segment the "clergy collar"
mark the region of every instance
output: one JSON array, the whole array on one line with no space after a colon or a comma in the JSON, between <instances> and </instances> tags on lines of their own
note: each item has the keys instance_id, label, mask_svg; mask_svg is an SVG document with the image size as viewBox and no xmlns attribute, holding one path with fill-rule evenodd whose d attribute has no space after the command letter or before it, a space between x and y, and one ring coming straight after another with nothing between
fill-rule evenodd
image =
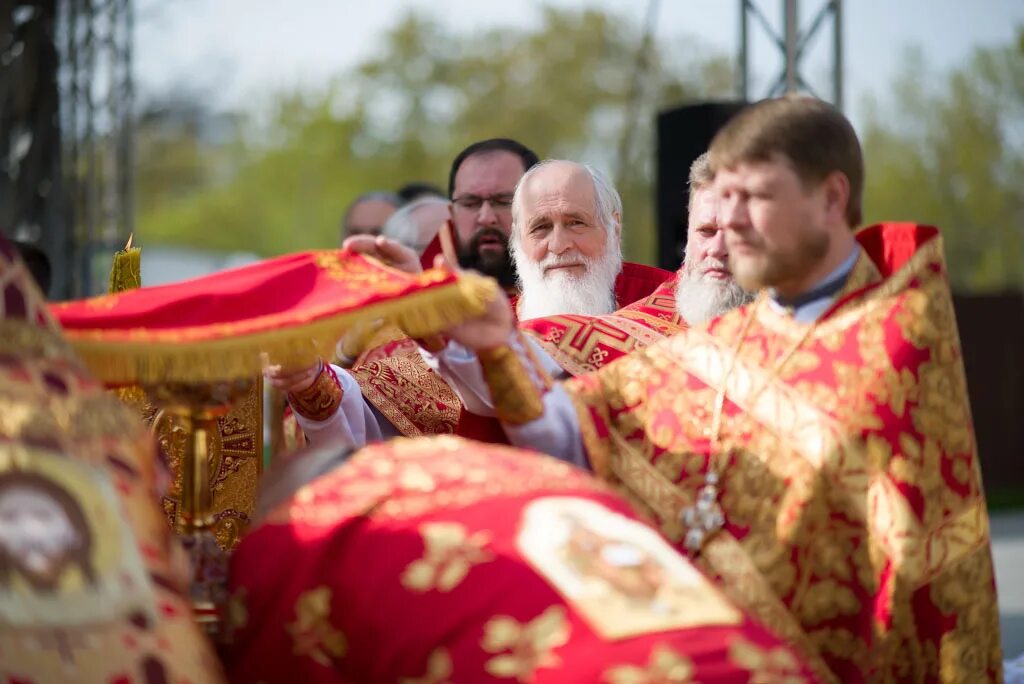
<instances>
[{"instance_id":1,"label":"clergy collar","mask_svg":"<svg viewBox=\"0 0 1024 684\"><path fill-rule=\"evenodd\" d=\"M836 294L843 288L856 262L861 250L860 245L855 245L849 256L835 269L810 289L801 294L791 298L785 298L778 294L774 288L769 289L769 294L773 302L780 307L790 311L798 321L807 322L817 319L827 308Z\"/></svg>"}]
</instances>

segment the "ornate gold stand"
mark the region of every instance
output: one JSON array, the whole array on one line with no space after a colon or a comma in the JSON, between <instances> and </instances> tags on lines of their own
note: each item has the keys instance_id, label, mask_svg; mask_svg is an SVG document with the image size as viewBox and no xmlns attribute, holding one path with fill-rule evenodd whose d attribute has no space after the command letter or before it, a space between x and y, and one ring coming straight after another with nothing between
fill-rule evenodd
<instances>
[{"instance_id":1,"label":"ornate gold stand","mask_svg":"<svg viewBox=\"0 0 1024 684\"><path fill-rule=\"evenodd\" d=\"M146 393L152 403L176 418L187 436L181 459L181 500L176 526L190 561L189 595L198 623L213 637L219 633L222 610L225 604L228 561L227 553L218 545L214 530L210 468L210 437L218 431L217 419L229 412L233 403L251 392L254 381L247 379L202 385L168 384L145 387Z\"/></svg>"}]
</instances>

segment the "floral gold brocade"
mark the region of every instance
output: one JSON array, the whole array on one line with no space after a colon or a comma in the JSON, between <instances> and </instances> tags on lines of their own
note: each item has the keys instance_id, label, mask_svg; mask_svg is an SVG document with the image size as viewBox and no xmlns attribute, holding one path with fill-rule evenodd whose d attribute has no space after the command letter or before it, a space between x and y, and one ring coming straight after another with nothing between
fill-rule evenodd
<instances>
[{"instance_id":1,"label":"floral gold brocade","mask_svg":"<svg viewBox=\"0 0 1024 684\"><path fill-rule=\"evenodd\" d=\"M559 661L552 651L568 641L570 632L564 608L555 605L526 624L521 624L512 617L504 616L495 617L484 626L484 635L481 645L486 652L497 654L486 663L486 671L495 677L512 678L519 682L529 682L537 668L557 666Z\"/></svg>"},{"instance_id":2,"label":"floral gold brocade","mask_svg":"<svg viewBox=\"0 0 1024 684\"><path fill-rule=\"evenodd\" d=\"M406 336L401 342L391 343L389 353L370 360L362 361L349 371L359 384L364 398L373 405L406 437L436 434L451 434L456 431L462 410L462 404L458 396L444 380L425 364L414 341Z\"/></svg>"},{"instance_id":3,"label":"floral gold brocade","mask_svg":"<svg viewBox=\"0 0 1024 684\"><path fill-rule=\"evenodd\" d=\"M448 592L455 588L465 577L473 565L493 560L494 555L484 549L490 536L484 532L468 534L464 526L454 523L429 523L421 526L420 530L424 543L424 556L412 562L406 569L401 578L402 585L411 590L420 592L434 590Z\"/></svg>"},{"instance_id":4,"label":"floral gold brocade","mask_svg":"<svg viewBox=\"0 0 1024 684\"><path fill-rule=\"evenodd\" d=\"M668 648L659 645L654 648L646 667L631 665L620 665L605 672L603 679L608 684L687 684L693 682L692 676L695 669L691 660L680 654L675 652Z\"/></svg>"},{"instance_id":5,"label":"floral gold brocade","mask_svg":"<svg viewBox=\"0 0 1024 684\"><path fill-rule=\"evenodd\" d=\"M1002 669L988 525L955 320L939 238L934 229L894 224L866 229L857 235L865 248L843 290L786 366L773 377L781 354L809 331L783 311L760 305L731 372L727 373L735 340L752 306L727 314L704 329L690 329L566 385L577 404L587 453L597 473L623 484L642 506L655 514L669 538L679 538L679 508L701 485L709 460L708 413L719 387L726 386L720 443L730 452L720 488L727 524L699 559L739 603L791 640L813 662L811 648L839 681L999 681ZM892 256L916 241L916 247L902 258Z\"/></svg>"},{"instance_id":6,"label":"floral gold brocade","mask_svg":"<svg viewBox=\"0 0 1024 684\"><path fill-rule=\"evenodd\" d=\"M5 540L0 552L0 679L15 682L50 682L187 681L199 684L222 682L221 670L208 641L196 627L176 561L173 539L154 497L156 483L152 442L140 418L93 379L62 337L28 271L8 242L0 235L0 422L0 475L3 479ZM36 512L41 501L50 503L41 518L31 514L33 498ZM10 532L30 545L11 543Z\"/></svg>"},{"instance_id":7,"label":"floral gold brocade","mask_svg":"<svg viewBox=\"0 0 1024 684\"><path fill-rule=\"evenodd\" d=\"M412 684L488 681L613 682L754 681L731 654L736 643L770 656L769 664L788 662L779 653L788 653L802 675L809 674L783 642L739 610L688 559L676 553L658 532L638 519L627 503L587 472L532 452L448 436L401 438L366 447L308 483L268 513L235 550L231 592L245 595L250 615L224 651L231 681L376 682L394 681Z\"/></svg>"},{"instance_id":8,"label":"floral gold brocade","mask_svg":"<svg viewBox=\"0 0 1024 684\"><path fill-rule=\"evenodd\" d=\"M737 638L730 646L730 655L734 663L751 673L750 681L768 684L801 684L806 681L800 672L799 663L787 649L764 649Z\"/></svg>"},{"instance_id":9,"label":"floral gold brocade","mask_svg":"<svg viewBox=\"0 0 1024 684\"><path fill-rule=\"evenodd\" d=\"M344 656L347 646L345 636L331 625L330 619L331 609L331 588L324 586L308 591L300 596L295 607L295 621L286 627L294 642L294 654L302 656L307 656L325 667L330 667L332 660Z\"/></svg>"}]
</instances>

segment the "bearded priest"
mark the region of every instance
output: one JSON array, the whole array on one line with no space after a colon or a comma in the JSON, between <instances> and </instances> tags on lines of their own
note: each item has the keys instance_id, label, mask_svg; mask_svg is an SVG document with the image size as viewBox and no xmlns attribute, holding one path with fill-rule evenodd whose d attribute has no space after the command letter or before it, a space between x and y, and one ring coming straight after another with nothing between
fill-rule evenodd
<instances>
[{"instance_id":1,"label":"bearded priest","mask_svg":"<svg viewBox=\"0 0 1024 684\"><path fill-rule=\"evenodd\" d=\"M518 306L523 317L556 314L600 315L613 313L626 296L646 297L672 275L667 271L623 262L621 250L622 203L619 194L605 176L592 167L564 160L550 160L530 168L518 183L511 209L515 224L511 229L511 249L519 276ZM314 444L341 437L355 446L401 434L407 436L452 433L492 442L507 441L496 419L466 411L455 392L423 362L419 345L394 328L382 331L369 345L370 351L345 364L351 368L323 364L295 373L268 372L268 379L286 394L307 439ZM418 255L391 240L363 237L350 239L345 246L388 260L404 270L420 270ZM659 321L663 328L678 329L674 321Z\"/></svg>"},{"instance_id":2,"label":"bearded priest","mask_svg":"<svg viewBox=\"0 0 1024 684\"><path fill-rule=\"evenodd\" d=\"M546 369L554 375L567 374L573 376L600 369L627 354L677 332L687 325L699 325L751 300L753 296L738 285L728 267L728 252L719 212L720 203L711 186L713 178L706 152L692 164L689 176L688 234L683 264L679 271L648 296L609 314L587 316L570 313L548 315L538 318L525 317L521 299L519 309L519 329L533 338L551 359ZM516 228L528 223L531 215L514 202L513 207L513 245L518 245ZM488 415L495 415L485 397L480 397L479 410ZM520 267L520 274L540 269L531 263ZM476 358L469 358L467 373L477 368ZM517 263L523 259L521 248L513 248ZM542 353L538 358L546 362Z\"/></svg>"},{"instance_id":3,"label":"bearded priest","mask_svg":"<svg viewBox=\"0 0 1024 684\"><path fill-rule=\"evenodd\" d=\"M755 104L730 121L714 139L709 153L732 271L741 287L762 292L753 303L630 355L617 363L549 389L518 340L509 306L496 301L484 315L449 331L453 343L436 355L436 368L462 393L482 391L447 358L475 350L509 439L585 467L618 484L658 519L663 533L700 561L732 597L842 682L889 681L1000 682L1000 644L988 522L959 342L940 236L934 227L887 223L859 230L864 172L860 144L850 122L832 106L813 98L789 96Z\"/></svg>"}]
</instances>

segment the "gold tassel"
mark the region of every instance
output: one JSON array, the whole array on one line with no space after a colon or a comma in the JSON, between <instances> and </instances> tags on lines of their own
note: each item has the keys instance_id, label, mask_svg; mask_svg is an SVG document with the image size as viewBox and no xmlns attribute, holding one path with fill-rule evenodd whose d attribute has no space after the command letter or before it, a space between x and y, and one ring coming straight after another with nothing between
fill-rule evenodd
<instances>
[{"instance_id":1,"label":"gold tassel","mask_svg":"<svg viewBox=\"0 0 1024 684\"><path fill-rule=\"evenodd\" d=\"M481 314L497 293L496 281L474 274L462 274L456 282L404 297L367 306L314 322L235 337L197 342L162 340L111 340L104 330L66 330L67 338L90 369L100 380L112 384L142 384L176 382L203 383L247 378L262 374L261 352L267 354L267 362L287 368L300 368L312 365L317 358L331 359L338 340L353 326L363 321L380 319L397 326L413 337L427 337Z\"/></svg>"}]
</instances>

